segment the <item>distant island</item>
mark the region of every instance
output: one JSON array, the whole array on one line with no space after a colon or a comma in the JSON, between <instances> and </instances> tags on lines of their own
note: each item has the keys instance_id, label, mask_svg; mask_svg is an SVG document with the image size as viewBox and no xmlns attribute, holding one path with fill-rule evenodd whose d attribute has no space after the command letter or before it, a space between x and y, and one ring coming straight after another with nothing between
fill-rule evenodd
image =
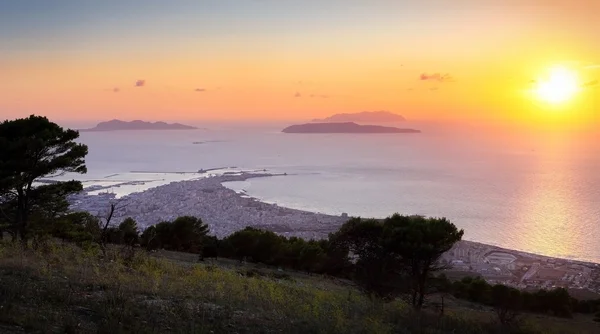
<instances>
[{"instance_id":1,"label":"distant island","mask_svg":"<svg viewBox=\"0 0 600 334\"><path fill-rule=\"evenodd\" d=\"M343 122L341 123L311 123L289 126L281 131L285 133L420 133L420 130L412 129L405 129L401 128L372 125L361 125L351 122Z\"/></svg>"},{"instance_id":2,"label":"distant island","mask_svg":"<svg viewBox=\"0 0 600 334\"><path fill-rule=\"evenodd\" d=\"M196 127L185 125L178 123L173 123L171 124L163 122L147 122L139 120L130 121L130 122L118 120L114 120L98 123L94 128L84 129L79 130L86 132L103 131L109 131L132 130L190 130L197 129Z\"/></svg>"},{"instance_id":3,"label":"distant island","mask_svg":"<svg viewBox=\"0 0 600 334\"><path fill-rule=\"evenodd\" d=\"M367 112L351 113L346 113L336 114L326 118L322 119L314 119L313 122L357 122L377 123L400 122L407 121L403 116L386 111L374 111L370 112L366 111Z\"/></svg>"}]
</instances>

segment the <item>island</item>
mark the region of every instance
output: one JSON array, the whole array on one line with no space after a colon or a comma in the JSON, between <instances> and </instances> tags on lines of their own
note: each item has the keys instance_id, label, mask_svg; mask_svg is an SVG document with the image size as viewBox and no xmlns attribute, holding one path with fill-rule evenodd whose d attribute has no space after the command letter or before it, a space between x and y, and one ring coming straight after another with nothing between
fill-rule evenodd
<instances>
[{"instance_id":1,"label":"island","mask_svg":"<svg viewBox=\"0 0 600 334\"><path fill-rule=\"evenodd\" d=\"M353 122L378 123L382 123L403 122L407 120L403 116L386 111L374 111L370 112L366 111L365 112L353 113L344 113L336 114L326 118L322 119L314 119L313 122Z\"/></svg>"},{"instance_id":2,"label":"island","mask_svg":"<svg viewBox=\"0 0 600 334\"><path fill-rule=\"evenodd\" d=\"M341 123L311 123L289 126L281 131L285 133L381 133L420 133L421 130L372 125L361 125L351 122L343 122Z\"/></svg>"},{"instance_id":3,"label":"island","mask_svg":"<svg viewBox=\"0 0 600 334\"><path fill-rule=\"evenodd\" d=\"M198 129L195 127L186 125L178 123L152 122L147 122L139 120L136 120L128 122L115 119L114 120L98 123L95 127L87 129L81 129L78 131L89 132L109 131L132 130L189 130Z\"/></svg>"}]
</instances>

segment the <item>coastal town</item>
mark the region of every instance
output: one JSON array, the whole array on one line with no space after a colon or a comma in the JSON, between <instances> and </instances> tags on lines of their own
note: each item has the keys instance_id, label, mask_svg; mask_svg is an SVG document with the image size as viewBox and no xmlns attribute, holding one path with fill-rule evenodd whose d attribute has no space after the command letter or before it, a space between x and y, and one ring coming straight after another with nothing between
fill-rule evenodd
<instances>
[{"instance_id":1,"label":"coastal town","mask_svg":"<svg viewBox=\"0 0 600 334\"><path fill-rule=\"evenodd\" d=\"M450 266L453 272L463 273L475 273L491 283L500 283L524 290L537 289L551 289L560 287L568 289L573 296L593 296L597 299L600 292L600 264L548 257L469 241L461 241L442 256L442 261Z\"/></svg>"},{"instance_id":2,"label":"coastal town","mask_svg":"<svg viewBox=\"0 0 600 334\"><path fill-rule=\"evenodd\" d=\"M319 239L327 237L328 233L333 232L347 220L347 215L334 216L287 208L261 202L242 193L238 193L222 185L226 182L243 181L250 178L284 176L265 173L226 172L225 174L186 181L174 182L118 198L111 192L100 192L95 195L79 194L71 197L72 209L79 211L86 211L98 217L104 217L112 203L116 209L112 220L116 225L128 217L133 217L141 228L186 215L199 217L209 225L212 234L221 238L247 226L268 229L285 236L294 236L310 239ZM99 188L90 188L97 191Z\"/></svg>"},{"instance_id":3,"label":"coastal town","mask_svg":"<svg viewBox=\"0 0 600 334\"><path fill-rule=\"evenodd\" d=\"M71 198L72 208L78 211L86 211L101 218L106 216L112 203L116 208L111 222L116 225L128 217L133 217L141 228L181 216L188 215L199 217L208 224L212 235L223 237L247 226L266 229L287 237L294 236L309 239L320 239L335 231L348 220L348 215L344 214L337 216L298 210L262 202L245 194L244 191L237 192L224 186L223 183L261 177L284 177L284 174L271 174L266 172L229 172L207 175L207 171L200 170L198 179L175 182L134 193L118 198L105 188L94 186ZM600 265L592 263L547 257L469 241L461 241L443 255L441 261L449 267L449 272L462 276L479 275L491 283L500 283L524 289L565 287L573 294L588 295L600 294ZM94 195L87 194L93 191Z\"/></svg>"}]
</instances>

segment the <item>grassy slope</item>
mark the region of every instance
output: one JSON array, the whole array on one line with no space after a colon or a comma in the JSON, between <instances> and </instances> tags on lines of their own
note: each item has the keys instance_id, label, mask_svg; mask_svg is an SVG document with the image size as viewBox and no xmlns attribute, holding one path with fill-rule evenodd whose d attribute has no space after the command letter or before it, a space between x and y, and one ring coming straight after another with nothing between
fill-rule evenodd
<instances>
[{"instance_id":1,"label":"grassy slope","mask_svg":"<svg viewBox=\"0 0 600 334\"><path fill-rule=\"evenodd\" d=\"M489 310L477 311L454 300L443 318L427 312L418 317L401 301L385 304L374 302L343 282L297 273L282 273L272 269L252 265L243 266L233 261L219 261L216 265L194 263L195 256L166 252L151 257L140 251L128 261L121 257L117 249L111 250L106 259L101 260L95 251L84 251L71 245L53 244L44 249L25 251L10 244L0 244L0 332L115 333L356 333L500 333L498 326L488 324L493 317ZM530 326L544 328L536 332L592 333L599 328L588 319L564 320L543 317L539 319L531 318ZM245 275L250 270L252 277Z\"/></svg>"}]
</instances>

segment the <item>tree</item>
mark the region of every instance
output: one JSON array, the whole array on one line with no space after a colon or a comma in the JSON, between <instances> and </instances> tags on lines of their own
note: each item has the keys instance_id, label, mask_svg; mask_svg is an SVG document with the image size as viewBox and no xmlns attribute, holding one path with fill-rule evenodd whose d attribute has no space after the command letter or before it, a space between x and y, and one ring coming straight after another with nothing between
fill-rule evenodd
<instances>
[{"instance_id":1,"label":"tree","mask_svg":"<svg viewBox=\"0 0 600 334\"><path fill-rule=\"evenodd\" d=\"M208 225L203 223L200 218L189 216L183 216L175 219L171 224L171 231L169 243L173 250L183 251L195 253L199 253L202 249L202 241L204 237L209 231Z\"/></svg>"},{"instance_id":2,"label":"tree","mask_svg":"<svg viewBox=\"0 0 600 334\"><path fill-rule=\"evenodd\" d=\"M256 248L257 240L257 234L258 230L251 227L247 227L241 231L237 231L227 237L226 241L232 249L233 257L237 258L241 262L244 258L249 257L253 257Z\"/></svg>"},{"instance_id":3,"label":"tree","mask_svg":"<svg viewBox=\"0 0 600 334\"><path fill-rule=\"evenodd\" d=\"M164 248L169 250L180 251L195 253L201 253L203 249L203 241L209 230L208 225L204 223L199 218L188 216L177 217L173 222L162 222L148 228L142 233L141 240L141 244L149 250Z\"/></svg>"},{"instance_id":4,"label":"tree","mask_svg":"<svg viewBox=\"0 0 600 334\"><path fill-rule=\"evenodd\" d=\"M101 233L98 219L87 212L71 212L57 218L49 225L50 227L49 235L64 241L74 242L80 245L95 242L97 241Z\"/></svg>"},{"instance_id":5,"label":"tree","mask_svg":"<svg viewBox=\"0 0 600 334\"><path fill-rule=\"evenodd\" d=\"M88 151L87 146L74 142L80 136L77 131L65 129L43 117L33 115L27 118L13 120L0 123L0 205L4 208L7 203L14 203L14 216L2 215L9 220L15 236L19 236L24 243L28 240L30 216L33 203L32 199L37 188L34 183L45 177L54 177L70 173L87 173L84 159Z\"/></svg>"},{"instance_id":6,"label":"tree","mask_svg":"<svg viewBox=\"0 0 600 334\"><path fill-rule=\"evenodd\" d=\"M403 266L399 254L391 253L386 247L387 243L384 239L384 225L382 221L370 219L353 218L343 225L339 231L329 236L332 247L354 262L353 267L352 279L358 284L365 293L381 298L390 300L402 293L405 288Z\"/></svg>"},{"instance_id":7,"label":"tree","mask_svg":"<svg viewBox=\"0 0 600 334\"><path fill-rule=\"evenodd\" d=\"M428 284L434 273L444 268L439 262L439 257L462 238L463 232L445 218L427 218L420 216L402 216L397 213L383 220L353 218L341 227L339 231L330 236L330 241L339 249L344 249L355 262L354 267L354 280L369 293L373 293L379 297L389 299L405 292L409 292L412 305L418 310L422 307Z\"/></svg>"},{"instance_id":8,"label":"tree","mask_svg":"<svg viewBox=\"0 0 600 334\"><path fill-rule=\"evenodd\" d=\"M200 260L204 260L205 256L207 258L218 258L220 254L220 245L221 241L215 236L205 236L203 241L202 250L200 257Z\"/></svg>"},{"instance_id":9,"label":"tree","mask_svg":"<svg viewBox=\"0 0 600 334\"><path fill-rule=\"evenodd\" d=\"M140 238L139 234L139 230L136 221L130 217L126 219L119 225L118 230L120 234L121 243L131 247L138 243Z\"/></svg>"},{"instance_id":10,"label":"tree","mask_svg":"<svg viewBox=\"0 0 600 334\"><path fill-rule=\"evenodd\" d=\"M440 308L438 308L441 316L443 316L445 311L445 300L448 294L452 293L452 282L448 279L446 275L442 273L433 279L433 285L436 291L440 296L440 302L436 306Z\"/></svg>"},{"instance_id":11,"label":"tree","mask_svg":"<svg viewBox=\"0 0 600 334\"><path fill-rule=\"evenodd\" d=\"M438 263L441 255L452 248L455 243L461 240L464 231L459 229L445 218L428 218L420 216L402 216L397 213L384 220L384 249L401 260L409 277L409 288L411 292L411 303L417 310L422 307L427 289L427 284L433 273L445 268Z\"/></svg>"},{"instance_id":12,"label":"tree","mask_svg":"<svg viewBox=\"0 0 600 334\"><path fill-rule=\"evenodd\" d=\"M71 194L79 192L83 189L82 184L78 181L68 181L66 182L60 182L42 185L32 189L30 197L30 220L29 237L32 237L34 245L38 244L50 236L55 228L55 225L60 223L61 218L69 214L69 203L67 197Z\"/></svg>"},{"instance_id":13,"label":"tree","mask_svg":"<svg viewBox=\"0 0 600 334\"><path fill-rule=\"evenodd\" d=\"M547 292L543 301L546 306L550 312L556 316L568 318L572 317L571 302L571 298L567 290L563 288L557 288Z\"/></svg>"},{"instance_id":14,"label":"tree","mask_svg":"<svg viewBox=\"0 0 600 334\"><path fill-rule=\"evenodd\" d=\"M117 211L123 208L123 204L118 200L114 200L109 203L109 207L104 216L98 219L101 224L100 229L101 232L97 241L104 255L106 255L106 243L120 243L118 229L111 225L112 219ZM102 219L104 220L102 223Z\"/></svg>"},{"instance_id":15,"label":"tree","mask_svg":"<svg viewBox=\"0 0 600 334\"><path fill-rule=\"evenodd\" d=\"M158 249L160 246L160 242L158 238L158 235L156 226L150 226L144 230L141 236L141 245L146 248L146 250L150 251Z\"/></svg>"},{"instance_id":16,"label":"tree","mask_svg":"<svg viewBox=\"0 0 600 334\"><path fill-rule=\"evenodd\" d=\"M495 310L501 324L506 325L510 325L516 320L520 313L522 306L522 297L520 291L514 288L508 287L504 285L498 284L492 287L491 294L492 304Z\"/></svg>"},{"instance_id":17,"label":"tree","mask_svg":"<svg viewBox=\"0 0 600 334\"><path fill-rule=\"evenodd\" d=\"M303 270L307 272L312 272L317 271L320 267L325 255L323 250L317 242L311 240L303 245L298 255L299 269Z\"/></svg>"}]
</instances>

